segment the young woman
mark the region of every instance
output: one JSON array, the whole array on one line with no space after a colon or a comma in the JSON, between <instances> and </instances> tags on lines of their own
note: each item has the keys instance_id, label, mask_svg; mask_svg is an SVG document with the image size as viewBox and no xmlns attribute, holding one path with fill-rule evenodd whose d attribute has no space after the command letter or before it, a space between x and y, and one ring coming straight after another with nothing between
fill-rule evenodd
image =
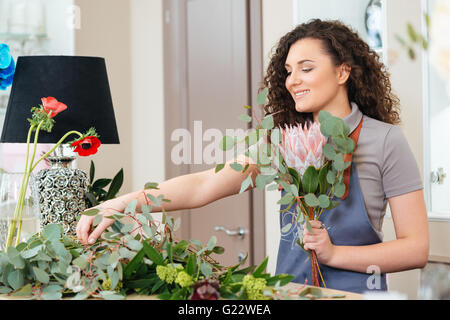
<instances>
[{"instance_id":1,"label":"young woman","mask_svg":"<svg viewBox=\"0 0 450 320\"><path fill-rule=\"evenodd\" d=\"M281 126L309 121L318 121L318 114L322 109L342 118L349 126L352 134L358 136L352 162L348 195L338 207L323 214L320 221L312 221L313 234L303 228L304 249L315 250L327 287L357 292L372 290L387 290L385 273L424 267L427 261L429 246L428 224L422 182L416 162L407 142L399 126L398 100L392 93L388 75L377 54L352 30L338 21L313 20L299 26L281 38L269 64L263 85L269 89L268 102L265 108L266 114L273 114L276 125ZM162 182L157 190L140 190L108 201L101 205L104 215L124 210L129 200L138 199L139 205L145 203L145 193L164 194L171 202L163 205L166 211L197 208L239 192L241 184L251 171L257 173L257 167L250 159L240 156L238 161L251 166L245 174L232 170L228 165L216 174L214 168L198 173L181 176ZM308 256L295 242L297 228L293 226L291 232L283 233L281 238L276 272L294 274L297 282L311 284L311 261L306 261ZM82 216L77 227L77 235L83 244L93 243L114 220L105 219L92 231L93 217ZM396 232L396 240L383 242L382 225L387 203L389 204ZM291 212L280 214L280 226L291 220ZM187 184L194 187L187 189L178 187Z\"/></svg>"}]
</instances>

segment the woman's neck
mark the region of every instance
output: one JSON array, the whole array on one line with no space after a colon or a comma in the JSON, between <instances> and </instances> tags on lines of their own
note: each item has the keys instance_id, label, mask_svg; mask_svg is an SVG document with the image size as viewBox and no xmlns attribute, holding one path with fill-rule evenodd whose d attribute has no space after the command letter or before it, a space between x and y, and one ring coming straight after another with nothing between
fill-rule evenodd
<instances>
[{"instance_id":1,"label":"woman's neck","mask_svg":"<svg viewBox=\"0 0 450 320\"><path fill-rule=\"evenodd\" d=\"M313 116L314 122L318 122L318 118L320 110L321 111L326 111L330 112L332 116L338 117L343 119L344 118L350 114L352 110L351 106L346 93L344 94L338 94L335 98L335 99L325 106L318 111L313 113Z\"/></svg>"}]
</instances>

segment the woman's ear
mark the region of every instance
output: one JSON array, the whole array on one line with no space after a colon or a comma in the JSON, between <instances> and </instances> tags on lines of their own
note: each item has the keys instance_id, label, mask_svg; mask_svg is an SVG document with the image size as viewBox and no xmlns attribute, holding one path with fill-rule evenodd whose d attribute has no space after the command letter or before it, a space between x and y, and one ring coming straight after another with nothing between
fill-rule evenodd
<instances>
[{"instance_id":1,"label":"woman's ear","mask_svg":"<svg viewBox=\"0 0 450 320\"><path fill-rule=\"evenodd\" d=\"M338 79L338 83L341 84L345 84L349 77L350 76L351 68L349 65L345 64L341 64L338 68L338 74L337 72Z\"/></svg>"}]
</instances>

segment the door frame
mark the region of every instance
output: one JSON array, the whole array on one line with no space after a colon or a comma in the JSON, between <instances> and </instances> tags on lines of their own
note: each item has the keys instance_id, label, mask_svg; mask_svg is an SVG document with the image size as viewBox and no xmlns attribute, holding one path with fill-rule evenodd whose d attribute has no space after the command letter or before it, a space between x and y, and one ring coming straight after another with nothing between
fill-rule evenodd
<instances>
[{"instance_id":1,"label":"door frame","mask_svg":"<svg viewBox=\"0 0 450 320\"><path fill-rule=\"evenodd\" d=\"M186 7L186 0L163 0L163 38L164 102L164 125L165 138L168 142L172 133L176 128L189 128L187 113L188 99L187 49L186 18L187 14ZM260 110L256 104L258 91L262 82L263 76L262 35L262 0L245 0L247 9L247 28L248 86L249 98L248 105ZM253 264L260 263L266 256L265 233L265 192L255 189L249 190L250 200L250 227L249 234L251 238L250 242L249 263ZM170 162L171 152L170 148L165 147L165 180L178 176L191 173L188 164L175 165ZM181 220L181 228L176 233L177 237L184 239L190 238L191 228L187 210L170 213ZM251 126L256 126L255 119Z\"/></svg>"}]
</instances>

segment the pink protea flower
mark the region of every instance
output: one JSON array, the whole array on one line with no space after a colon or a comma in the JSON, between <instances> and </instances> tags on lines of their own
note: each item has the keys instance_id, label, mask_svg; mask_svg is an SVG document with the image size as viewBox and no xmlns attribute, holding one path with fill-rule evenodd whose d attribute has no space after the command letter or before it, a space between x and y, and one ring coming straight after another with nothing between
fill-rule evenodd
<instances>
[{"instance_id":1,"label":"pink protea flower","mask_svg":"<svg viewBox=\"0 0 450 320\"><path fill-rule=\"evenodd\" d=\"M322 134L320 130L320 123L316 122L307 124L303 128L301 124L295 126L285 126L285 129L281 128L280 129L282 136L282 143L280 147L283 156L287 166L291 167L297 170L301 177L306 169L311 165L318 169L324 164L323 147L326 144L327 140Z\"/></svg>"}]
</instances>

